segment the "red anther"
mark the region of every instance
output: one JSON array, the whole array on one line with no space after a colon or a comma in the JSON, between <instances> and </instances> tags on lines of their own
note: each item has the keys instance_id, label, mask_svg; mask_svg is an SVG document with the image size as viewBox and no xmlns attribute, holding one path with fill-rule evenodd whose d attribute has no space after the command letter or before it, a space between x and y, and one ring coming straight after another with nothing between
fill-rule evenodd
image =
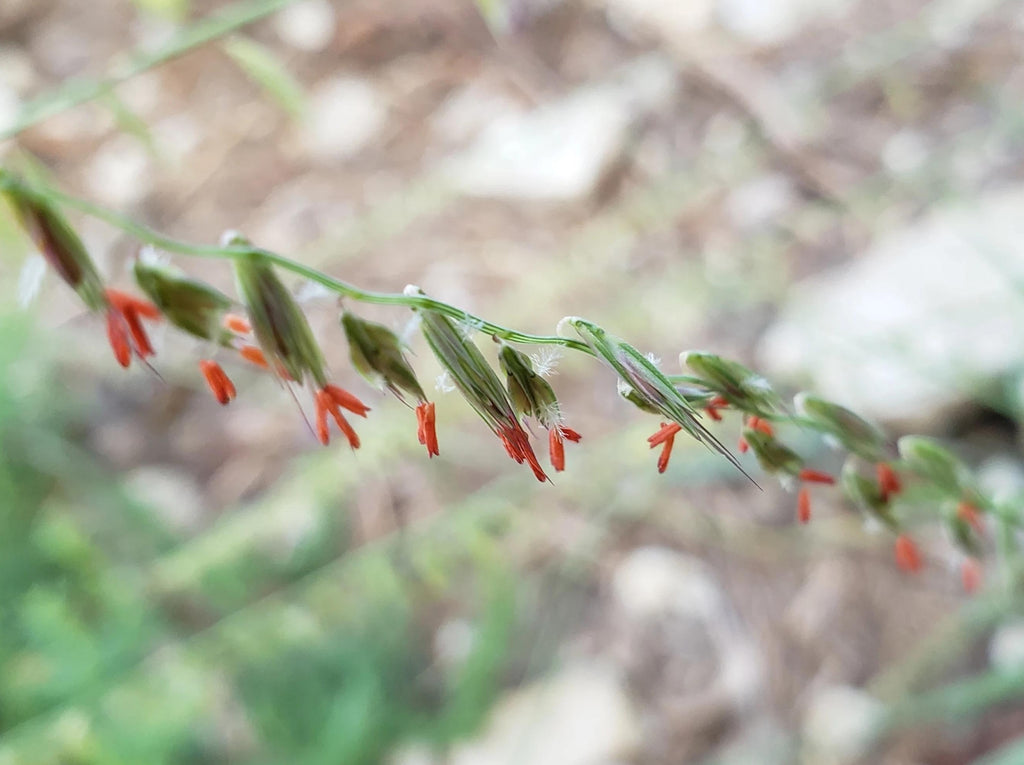
<instances>
[{"instance_id":1,"label":"red anther","mask_svg":"<svg viewBox=\"0 0 1024 765\"><path fill-rule=\"evenodd\" d=\"M747 426L764 434L772 438L775 434L774 427L767 421L755 416L750 416L747 422Z\"/></svg>"},{"instance_id":2,"label":"red anther","mask_svg":"<svg viewBox=\"0 0 1024 765\"><path fill-rule=\"evenodd\" d=\"M729 406L728 400L724 397L720 395L716 395L709 403L709 405L715 408L725 408Z\"/></svg>"},{"instance_id":3,"label":"red anther","mask_svg":"<svg viewBox=\"0 0 1024 765\"><path fill-rule=\"evenodd\" d=\"M342 406L346 406L339 398L351 403L346 397L339 397L336 391L342 391L356 401L355 397L336 386L330 385L316 392L315 400L316 408L316 429L319 440L326 446L329 442L329 431L327 415L331 415L349 442L352 449L357 449L360 445L359 437L340 411ZM359 401L359 407L362 411L351 410L364 416L368 408Z\"/></svg>"},{"instance_id":4,"label":"red anther","mask_svg":"<svg viewBox=\"0 0 1024 765\"><path fill-rule=\"evenodd\" d=\"M269 365L262 350L256 346L252 345L244 345L238 349L239 355L246 361L263 369L269 369Z\"/></svg>"},{"instance_id":5,"label":"red anther","mask_svg":"<svg viewBox=\"0 0 1024 765\"><path fill-rule=\"evenodd\" d=\"M723 419L721 415L714 406L709 403L705 408L704 411L712 420L720 422Z\"/></svg>"},{"instance_id":6,"label":"red anther","mask_svg":"<svg viewBox=\"0 0 1024 765\"><path fill-rule=\"evenodd\" d=\"M674 443L674 434L668 437L665 441L657 462L658 473L663 474L667 469Z\"/></svg>"},{"instance_id":7,"label":"red anther","mask_svg":"<svg viewBox=\"0 0 1024 765\"><path fill-rule=\"evenodd\" d=\"M323 389L336 403L339 406L348 410L356 415L364 417L370 409L354 395L341 387L331 384L327 384Z\"/></svg>"},{"instance_id":8,"label":"red anther","mask_svg":"<svg viewBox=\"0 0 1024 765\"><path fill-rule=\"evenodd\" d=\"M811 518L811 504L809 491L806 487L802 487L798 493L797 514L799 522L805 524L809 522Z\"/></svg>"},{"instance_id":9,"label":"red anther","mask_svg":"<svg viewBox=\"0 0 1024 765\"><path fill-rule=\"evenodd\" d=\"M550 461L556 472L560 472L564 470L565 463L564 450L564 441L567 440L576 443L581 440L581 435L577 432L571 429L561 426L556 425L549 429L549 449Z\"/></svg>"},{"instance_id":10,"label":"red anther","mask_svg":"<svg viewBox=\"0 0 1024 765\"><path fill-rule=\"evenodd\" d=\"M978 535L983 534L984 529L982 519L980 513L974 506L967 502L960 502L957 508L957 517L970 525Z\"/></svg>"},{"instance_id":11,"label":"red anther","mask_svg":"<svg viewBox=\"0 0 1024 765\"><path fill-rule=\"evenodd\" d=\"M128 329L121 314L112 307L107 310L107 334L109 343L116 359L121 366L127 368L131 361L131 349Z\"/></svg>"},{"instance_id":12,"label":"red anther","mask_svg":"<svg viewBox=\"0 0 1024 765\"><path fill-rule=\"evenodd\" d=\"M114 308L123 313L131 312L148 319L160 319L160 311L153 303L133 296L117 289L109 288L104 291L108 301Z\"/></svg>"},{"instance_id":13,"label":"red anther","mask_svg":"<svg viewBox=\"0 0 1024 765\"><path fill-rule=\"evenodd\" d=\"M557 426L549 429L549 447L550 461L552 466L556 472L560 472L564 470L565 465L564 442Z\"/></svg>"},{"instance_id":14,"label":"red anther","mask_svg":"<svg viewBox=\"0 0 1024 765\"><path fill-rule=\"evenodd\" d=\"M800 481L810 483L817 483L830 485L834 485L835 481L834 477L826 473L808 468L804 468L799 472L798 477Z\"/></svg>"},{"instance_id":15,"label":"red anther","mask_svg":"<svg viewBox=\"0 0 1024 765\"><path fill-rule=\"evenodd\" d=\"M509 455L518 463L527 462L533 471L536 478L542 482L548 480L529 442L529 437L517 422L513 425L505 425L500 427L497 433Z\"/></svg>"},{"instance_id":16,"label":"red anther","mask_svg":"<svg viewBox=\"0 0 1024 765\"><path fill-rule=\"evenodd\" d=\"M749 449L749 444L745 438L741 436L738 440L738 444L737 447L740 453L747 453Z\"/></svg>"},{"instance_id":17,"label":"red anther","mask_svg":"<svg viewBox=\"0 0 1024 765\"><path fill-rule=\"evenodd\" d=\"M580 442L582 435L577 432L569 428L561 427L559 429L563 438L574 443Z\"/></svg>"},{"instance_id":18,"label":"red anther","mask_svg":"<svg viewBox=\"0 0 1024 765\"><path fill-rule=\"evenodd\" d=\"M416 412L418 428L417 432L419 443L425 445L427 449L429 458L439 454L435 423L435 405L431 402L423 401L416 408Z\"/></svg>"},{"instance_id":19,"label":"red anther","mask_svg":"<svg viewBox=\"0 0 1024 765\"><path fill-rule=\"evenodd\" d=\"M972 594L980 588L983 578L983 571L980 563L976 558L970 557L963 561L961 568L961 579L963 588L967 593Z\"/></svg>"},{"instance_id":20,"label":"red anther","mask_svg":"<svg viewBox=\"0 0 1024 765\"><path fill-rule=\"evenodd\" d=\"M142 359L154 355L154 351L140 318L158 319L160 314L156 306L149 302L135 297L116 289L106 289L105 294L108 302L107 323L108 339L119 363L125 367L129 366L132 351Z\"/></svg>"},{"instance_id":21,"label":"red anther","mask_svg":"<svg viewBox=\"0 0 1024 765\"><path fill-rule=\"evenodd\" d=\"M883 501L887 501L902 490L902 485L898 475L888 463L880 462L876 464L876 471L878 483L882 494Z\"/></svg>"},{"instance_id":22,"label":"red anther","mask_svg":"<svg viewBox=\"0 0 1024 765\"><path fill-rule=\"evenodd\" d=\"M223 316L222 324L225 328L237 334L249 334L252 330L251 325L247 319L236 314L228 313Z\"/></svg>"},{"instance_id":23,"label":"red anther","mask_svg":"<svg viewBox=\"0 0 1024 765\"><path fill-rule=\"evenodd\" d=\"M659 431L652 435L647 440L652 449L659 445L674 437L682 428L678 423L669 423L661 422Z\"/></svg>"},{"instance_id":24,"label":"red anther","mask_svg":"<svg viewBox=\"0 0 1024 765\"><path fill-rule=\"evenodd\" d=\"M201 360L199 366L208 386L220 404L225 405L236 397L236 390L234 384L216 361L210 360Z\"/></svg>"},{"instance_id":25,"label":"red anther","mask_svg":"<svg viewBox=\"0 0 1024 765\"><path fill-rule=\"evenodd\" d=\"M135 350L138 356L143 359L156 354L145 331L138 314L132 310L128 310L123 313L123 317L130 333Z\"/></svg>"},{"instance_id":26,"label":"red anther","mask_svg":"<svg viewBox=\"0 0 1024 765\"><path fill-rule=\"evenodd\" d=\"M908 536L902 534L897 537L894 548L895 557L898 567L907 573L915 573L919 571L923 568L923 562L918 547Z\"/></svg>"}]
</instances>

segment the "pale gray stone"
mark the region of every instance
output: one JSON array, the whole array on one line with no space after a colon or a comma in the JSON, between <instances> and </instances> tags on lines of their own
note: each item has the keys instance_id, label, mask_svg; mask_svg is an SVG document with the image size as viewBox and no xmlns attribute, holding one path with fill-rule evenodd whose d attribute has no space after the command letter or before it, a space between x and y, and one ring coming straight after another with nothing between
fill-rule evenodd
<instances>
[{"instance_id":1,"label":"pale gray stone","mask_svg":"<svg viewBox=\"0 0 1024 765\"><path fill-rule=\"evenodd\" d=\"M920 221L886 235L867 251L845 266L824 272L797 285L760 345L760 366L767 375L797 383L873 418L919 423L970 400L972 386L1016 372L1024 362L1024 348L1019 339L1019 328L1024 325L1024 299L1019 282L1024 279L1024 251L1021 247L1021 211L1024 207L1024 187L1010 187L967 201L946 204Z\"/></svg>"}]
</instances>

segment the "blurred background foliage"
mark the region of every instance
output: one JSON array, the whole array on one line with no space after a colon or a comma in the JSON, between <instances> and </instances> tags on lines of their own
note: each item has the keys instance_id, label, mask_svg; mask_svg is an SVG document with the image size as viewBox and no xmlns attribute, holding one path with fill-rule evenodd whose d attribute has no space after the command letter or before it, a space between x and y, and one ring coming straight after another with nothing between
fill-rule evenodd
<instances>
[{"instance_id":1,"label":"blurred background foliage","mask_svg":"<svg viewBox=\"0 0 1024 765\"><path fill-rule=\"evenodd\" d=\"M15 288L31 250L3 209L0 239L0 763L324 763L602 765L609 763L1020 763L1024 730L1024 630L1020 596L992 569L983 594L964 597L947 540L924 537L930 565L917 579L898 573L888 546L828 491L815 492L815 524L795 525L792 495L768 481L760 492L714 455L682 443L662 477L644 440L658 425L619 402L611 379L586 358L565 358L552 382L584 442L567 450L568 471L549 487L515 466L462 402L437 393L441 458L425 460L409 410L365 390L350 370L332 299L295 283L338 378L371 404L360 451L318 450L288 395L255 372L231 368L242 395L225 410L210 400L194 368L199 348L170 332L160 337L155 373L116 369L98 323L51 277L26 311ZM240 228L259 243L368 287L398 290L407 282L524 332L550 332L562 314L585 314L674 366L678 351L701 345L767 370L779 383L833 395L884 421L895 435L915 429L947 439L1004 497L1020 491L1022 252L1017 211L1024 202L1024 19L1018 3L989 0L799 0L407 2L148 0L11 0L0 6L0 133L5 161L23 150L41 159L56 183L190 241L216 241L223 228ZM139 243L89 219L72 218L111 281L123 284ZM224 263L179 260L190 272L231 290ZM816 440L785 434L825 469L836 461ZM425 384L438 373L421 342L413 358ZM364 314L403 329L407 316L367 308ZM52 115L12 139L2 125ZM728 416L721 433L730 442L740 423Z\"/></svg>"}]
</instances>

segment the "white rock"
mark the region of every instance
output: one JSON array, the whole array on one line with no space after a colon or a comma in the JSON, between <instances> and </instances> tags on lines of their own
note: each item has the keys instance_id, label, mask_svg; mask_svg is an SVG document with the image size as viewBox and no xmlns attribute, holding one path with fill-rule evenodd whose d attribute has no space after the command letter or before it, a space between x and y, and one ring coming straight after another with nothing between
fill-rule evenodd
<instances>
[{"instance_id":1,"label":"white rock","mask_svg":"<svg viewBox=\"0 0 1024 765\"><path fill-rule=\"evenodd\" d=\"M543 105L532 112L501 117L493 121L467 150L446 163L444 170L459 191L470 196L550 200L569 200L583 198L593 191L606 170L619 154L635 120L667 101L675 90L676 70L670 59L657 54L652 54L634 61L616 71L609 79L580 89L561 100Z\"/></svg>"},{"instance_id":2,"label":"white rock","mask_svg":"<svg viewBox=\"0 0 1024 765\"><path fill-rule=\"evenodd\" d=\"M10 88L20 95L24 95L36 84L37 76L31 57L22 49L12 45L0 49L0 85Z\"/></svg>"},{"instance_id":3,"label":"white rock","mask_svg":"<svg viewBox=\"0 0 1024 765\"><path fill-rule=\"evenodd\" d=\"M204 503L201 491L192 477L174 468L165 466L145 466L134 470L126 479L126 490L141 504L152 511L167 527L176 532L185 534L194 532L202 525L204 514Z\"/></svg>"},{"instance_id":4,"label":"white rock","mask_svg":"<svg viewBox=\"0 0 1024 765\"><path fill-rule=\"evenodd\" d=\"M13 88L0 83L0 132L13 125L19 116L21 111L21 100Z\"/></svg>"},{"instance_id":5,"label":"white rock","mask_svg":"<svg viewBox=\"0 0 1024 765\"><path fill-rule=\"evenodd\" d=\"M1006 455L999 455L987 459L978 469L977 473L980 486L987 496L997 503L1010 501L1014 498L1024 494L1024 470L1019 459Z\"/></svg>"},{"instance_id":6,"label":"white rock","mask_svg":"<svg viewBox=\"0 0 1024 765\"><path fill-rule=\"evenodd\" d=\"M152 178L150 158L145 149L136 139L125 135L120 135L107 142L97 151L88 166L86 180L91 195L103 203L116 208L128 207L138 202L147 195L151 188Z\"/></svg>"},{"instance_id":7,"label":"white rock","mask_svg":"<svg viewBox=\"0 0 1024 765\"><path fill-rule=\"evenodd\" d=\"M813 753L808 762L852 763L864 755L871 744L883 711L881 703L860 689L843 686L832 686L817 691L811 699L804 717L803 730L806 743Z\"/></svg>"},{"instance_id":8,"label":"white rock","mask_svg":"<svg viewBox=\"0 0 1024 765\"><path fill-rule=\"evenodd\" d=\"M303 134L304 145L314 159L329 161L345 159L355 155L368 143L384 124L387 108L383 98L367 79L348 76L340 76L319 85L312 94Z\"/></svg>"},{"instance_id":9,"label":"white rock","mask_svg":"<svg viewBox=\"0 0 1024 765\"><path fill-rule=\"evenodd\" d=\"M906 175L919 169L928 160L929 152L925 137L920 132L906 129L897 132L887 140L882 153L882 160L887 170L898 175Z\"/></svg>"},{"instance_id":10,"label":"white rock","mask_svg":"<svg viewBox=\"0 0 1024 765\"><path fill-rule=\"evenodd\" d=\"M320 51L327 47L334 35L336 26L336 17L334 8L328 0L303 0L287 6L274 17L275 30L283 42L299 50L310 52Z\"/></svg>"},{"instance_id":11,"label":"white rock","mask_svg":"<svg viewBox=\"0 0 1024 765\"><path fill-rule=\"evenodd\" d=\"M447 143L460 143L474 137L482 129L492 122L501 118L507 118L520 112L518 105L508 96L482 83L476 82L456 91L447 97L431 117L431 128L437 137Z\"/></svg>"},{"instance_id":12,"label":"white rock","mask_svg":"<svg viewBox=\"0 0 1024 765\"><path fill-rule=\"evenodd\" d=\"M613 574L612 587L617 604L632 620L672 613L689 615L710 622L721 612L723 606L721 593L705 565L700 560L686 556L668 548L646 547L634 551L617 566Z\"/></svg>"},{"instance_id":13,"label":"white rock","mask_svg":"<svg viewBox=\"0 0 1024 765\"><path fill-rule=\"evenodd\" d=\"M841 18L849 11L855 0L718 0L717 17L722 26L740 38L759 45L774 45L780 43L800 31L804 26L818 19L836 20Z\"/></svg>"},{"instance_id":14,"label":"white rock","mask_svg":"<svg viewBox=\"0 0 1024 765\"><path fill-rule=\"evenodd\" d=\"M991 665L995 668L1011 671L1024 671L1024 620L1016 620L1003 625L993 634L989 647L989 657Z\"/></svg>"},{"instance_id":15,"label":"white rock","mask_svg":"<svg viewBox=\"0 0 1024 765\"><path fill-rule=\"evenodd\" d=\"M822 274L798 285L773 326L767 331L760 348L761 367L769 376L797 378L816 392L878 419L922 421L968 398L958 383L996 378L1017 368L1024 359L1024 348L1019 341L1019 327L1024 325L1024 303L1010 277L1024 278L1024 251L1021 247L1021 211L1024 207L1024 185L990 193L975 200L942 207L921 221L889 235L848 265Z\"/></svg>"},{"instance_id":16,"label":"white rock","mask_svg":"<svg viewBox=\"0 0 1024 765\"><path fill-rule=\"evenodd\" d=\"M715 7L714 0L690 0L671 2L664 0L602 0L612 27L627 33L655 34L663 39L676 39L685 38L708 28L713 20Z\"/></svg>"},{"instance_id":17,"label":"white rock","mask_svg":"<svg viewBox=\"0 0 1024 765\"><path fill-rule=\"evenodd\" d=\"M796 200L796 191L791 180L783 174L776 173L762 176L745 183L730 193L726 201L726 209L734 225L739 228L750 229L769 224L793 206Z\"/></svg>"},{"instance_id":18,"label":"white rock","mask_svg":"<svg viewBox=\"0 0 1024 765\"><path fill-rule=\"evenodd\" d=\"M628 757L639 744L639 731L637 718L620 680L614 670L602 664L581 664L565 668L553 677L513 692L497 703L491 714L486 730L478 740L459 745L453 750L449 765L507 765L513 761L534 765L600 765L614 759Z\"/></svg>"},{"instance_id":19,"label":"white rock","mask_svg":"<svg viewBox=\"0 0 1024 765\"><path fill-rule=\"evenodd\" d=\"M439 762L430 749L424 744L415 743L404 745L394 750L386 759L387 765L434 765Z\"/></svg>"}]
</instances>

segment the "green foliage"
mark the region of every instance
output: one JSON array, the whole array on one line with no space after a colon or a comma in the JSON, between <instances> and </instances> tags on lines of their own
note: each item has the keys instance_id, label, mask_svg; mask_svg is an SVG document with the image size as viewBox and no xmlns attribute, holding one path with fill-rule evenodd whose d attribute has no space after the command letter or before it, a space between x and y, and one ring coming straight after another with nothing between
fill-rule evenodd
<instances>
[{"instance_id":1,"label":"green foliage","mask_svg":"<svg viewBox=\"0 0 1024 765\"><path fill-rule=\"evenodd\" d=\"M225 40L222 44L225 51L240 68L256 83L286 112L296 118L301 117L305 107L305 94L303 88L271 50L247 37L237 35Z\"/></svg>"}]
</instances>

